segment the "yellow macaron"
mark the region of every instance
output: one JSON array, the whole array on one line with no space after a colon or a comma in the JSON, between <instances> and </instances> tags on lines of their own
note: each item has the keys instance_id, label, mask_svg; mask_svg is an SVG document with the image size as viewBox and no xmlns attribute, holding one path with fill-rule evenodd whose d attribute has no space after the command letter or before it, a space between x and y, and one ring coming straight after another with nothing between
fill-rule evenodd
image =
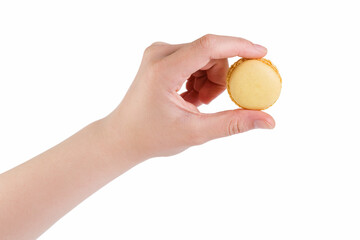
<instances>
[{"instance_id":1,"label":"yellow macaron","mask_svg":"<svg viewBox=\"0 0 360 240\"><path fill-rule=\"evenodd\" d=\"M240 107L245 109L262 110L271 106L278 100L281 90L282 84L282 80L277 68L268 60L263 58L259 59L249 59L241 58L229 68L227 76L227 89L231 99Z\"/></svg>"}]
</instances>

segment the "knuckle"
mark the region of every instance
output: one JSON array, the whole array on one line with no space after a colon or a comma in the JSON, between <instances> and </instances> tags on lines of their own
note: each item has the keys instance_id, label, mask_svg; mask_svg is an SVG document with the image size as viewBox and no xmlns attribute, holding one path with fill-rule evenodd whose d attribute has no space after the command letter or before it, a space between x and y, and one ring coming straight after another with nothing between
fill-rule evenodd
<instances>
[{"instance_id":1,"label":"knuckle","mask_svg":"<svg viewBox=\"0 0 360 240\"><path fill-rule=\"evenodd\" d=\"M240 42L239 46L238 47L239 55L246 54L244 55L248 55L253 52L251 51L253 48L253 43L247 40L243 39Z\"/></svg>"},{"instance_id":2,"label":"knuckle","mask_svg":"<svg viewBox=\"0 0 360 240\"><path fill-rule=\"evenodd\" d=\"M249 41L244 39L242 42L242 48L245 49L249 49L253 47L253 43Z\"/></svg>"},{"instance_id":3,"label":"knuckle","mask_svg":"<svg viewBox=\"0 0 360 240\"><path fill-rule=\"evenodd\" d=\"M167 43L159 41L155 42L154 42L149 46L155 46L168 45Z\"/></svg>"},{"instance_id":4,"label":"knuckle","mask_svg":"<svg viewBox=\"0 0 360 240\"><path fill-rule=\"evenodd\" d=\"M215 36L211 34L207 34L205 35L200 38L199 37L198 43L201 48L209 49L210 48L213 46L214 46Z\"/></svg>"},{"instance_id":5,"label":"knuckle","mask_svg":"<svg viewBox=\"0 0 360 240\"><path fill-rule=\"evenodd\" d=\"M152 44L147 47L144 51L144 55L149 55L151 56L158 51L159 47L161 47L169 45L169 44L162 42L153 42Z\"/></svg>"},{"instance_id":6,"label":"knuckle","mask_svg":"<svg viewBox=\"0 0 360 240\"><path fill-rule=\"evenodd\" d=\"M144 50L144 56L146 56L151 55L154 51L155 49L155 45L153 44L149 46Z\"/></svg>"},{"instance_id":7,"label":"knuckle","mask_svg":"<svg viewBox=\"0 0 360 240\"><path fill-rule=\"evenodd\" d=\"M245 131L244 125L242 120L241 122L239 119L234 118L230 120L227 126L227 135L229 136L241 133Z\"/></svg>"}]
</instances>

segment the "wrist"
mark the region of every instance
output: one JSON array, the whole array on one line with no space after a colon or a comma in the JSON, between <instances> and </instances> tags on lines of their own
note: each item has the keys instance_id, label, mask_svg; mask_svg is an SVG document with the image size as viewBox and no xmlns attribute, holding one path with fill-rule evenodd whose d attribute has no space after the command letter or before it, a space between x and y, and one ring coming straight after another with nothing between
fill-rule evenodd
<instances>
[{"instance_id":1,"label":"wrist","mask_svg":"<svg viewBox=\"0 0 360 240\"><path fill-rule=\"evenodd\" d=\"M134 143L128 138L129 134L125 131L121 131L121 129L126 129L126 125L124 128L119 127L120 123L115 121L109 116L104 118L96 121L89 125L99 142L99 146L101 150L105 155L107 159L112 162L113 166L118 166L122 169L122 166L126 165L130 168L146 160L147 158L141 154L140 147Z\"/></svg>"}]
</instances>

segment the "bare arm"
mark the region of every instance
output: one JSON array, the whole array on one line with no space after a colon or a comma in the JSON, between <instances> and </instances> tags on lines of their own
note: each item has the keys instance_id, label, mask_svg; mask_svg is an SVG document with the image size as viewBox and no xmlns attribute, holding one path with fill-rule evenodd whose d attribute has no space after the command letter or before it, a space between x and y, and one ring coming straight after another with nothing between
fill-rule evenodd
<instances>
[{"instance_id":1,"label":"bare arm","mask_svg":"<svg viewBox=\"0 0 360 240\"><path fill-rule=\"evenodd\" d=\"M119 152L115 154L115 150L111 147L104 122L104 119L91 124L63 142L19 166L0 175L0 236L5 236L5 239L33 239L37 237L64 215L87 197L110 181L135 165L138 161L134 156L127 154L126 145L118 146Z\"/></svg>"},{"instance_id":2,"label":"bare arm","mask_svg":"<svg viewBox=\"0 0 360 240\"><path fill-rule=\"evenodd\" d=\"M208 35L188 44L174 45L157 42L146 50L137 76L120 105L108 116L89 125L63 142L19 166L0 175L0 239L33 239L39 236L65 214L97 190L135 165L151 157L174 155L194 145L201 144L213 139L238 133L258 127L263 128L274 128L274 121L271 116L260 111L235 110L209 114L200 113L196 107L204 103L209 103L225 89L225 76L228 66L227 57L242 56L249 58L258 58L266 55L266 49L255 45L246 40L239 38ZM177 92L185 81L187 81L187 91L179 96Z\"/></svg>"}]
</instances>

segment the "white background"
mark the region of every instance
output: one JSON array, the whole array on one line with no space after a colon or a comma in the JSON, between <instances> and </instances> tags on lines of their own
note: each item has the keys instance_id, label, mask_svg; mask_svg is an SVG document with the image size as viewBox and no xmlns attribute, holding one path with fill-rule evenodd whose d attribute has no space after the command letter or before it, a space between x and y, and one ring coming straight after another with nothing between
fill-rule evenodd
<instances>
[{"instance_id":1,"label":"white background","mask_svg":"<svg viewBox=\"0 0 360 240\"><path fill-rule=\"evenodd\" d=\"M360 239L360 167L359 140L360 132L359 95L360 44L359 29L360 15L355 1L274 1L97 1L64 0L60 1L15 1L0 0L0 173L7 170L46 150L69 136L87 124L108 114L120 102L136 73L145 47L155 41L174 43L189 42L207 33L240 36L268 47L268 57L278 66L283 79L283 88L279 101L267 111L275 118L277 125L275 130L258 130L210 142L204 145L192 148L176 156L149 160L126 173L86 200L47 231L40 239L277 239ZM199 109L205 112L215 112L236 107L225 92L210 105Z\"/></svg>"}]
</instances>

